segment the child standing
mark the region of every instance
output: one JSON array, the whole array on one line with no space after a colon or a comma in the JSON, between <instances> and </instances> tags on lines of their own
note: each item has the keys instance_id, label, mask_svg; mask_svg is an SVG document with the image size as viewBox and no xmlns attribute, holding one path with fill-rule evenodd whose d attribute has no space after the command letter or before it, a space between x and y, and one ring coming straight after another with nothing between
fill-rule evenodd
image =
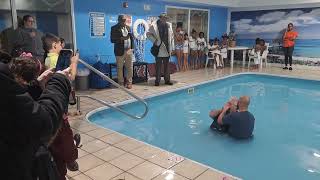
<instances>
[{"instance_id":1,"label":"child standing","mask_svg":"<svg viewBox=\"0 0 320 180\"><path fill-rule=\"evenodd\" d=\"M182 27L178 27L176 28L175 37L175 51L177 58L179 71L180 71L184 68L182 67L183 61L183 48L184 34L184 30L183 32Z\"/></svg>"},{"instance_id":2,"label":"child standing","mask_svg":"<svg viewBox=\"0 0 320 180\"><path fill-rule=\"evenodd\" d=\"M258 69L261 62L262 55L265 50L266 50L265 41L263 39L257 38L255 44L254 48L250 51L249 50L250 55L253 55L254 57L254 67L252 68Z\"/></svg>"},{"instance_id":3,"label":"child standing","mask_svg":"<svg viewBox=\"0 0 320 180\"><path fill-rule=\"evenodd\" d=\"M47 55L45 61L45 66L47 69L54 68L55 68L58 60L59 54L62 49L62 44L59 38L52 34L49 33L45 35L43 39L43 45L45 50L46 48Z\"/></svg>"},{"instance_id":4,"label":"child standing","mask_svg":"<svg viewBox=\"0 0 320 180\"><path fill-rule=\"evenodd\" d=\"M191 61L191 65L190 63L192 69L197 69L198 67L198 48L196 40L197 40L197 35L195 30L192 30L192 34L189 38L189 44L191 59L190 57Z\"/></svg>"},{"instance_id":5,"label":"child standing","mask_svg":"<svg viewBox=\"0 0 320 180\"><path fill-rule=\"evenodd\" d=\"M203 67L204 63L205 53L205 49L207 46L206 40L205 40L204 36L204 32L200 32L199 35L198 40L197 38L198 52L198 61L199 61L198 63L199 67Z\"/></svg>"},{"instance_id":6,"label":"child standing","mask_svg":"<svg viewBox=\"0 0 320 180\"><path fill-rule=\"evenodd\" d=\"M183 59L182 67L183 71L187 71L189 68L188 63L189 47L188 35L186 32L184 35L183 50L183 57L184 61Z\"/></svg>"},{"instance_id":7,"label":"child standing","mask_svg":"<svg viewBox=\"0 0 320 180\"><path fill-rule=\"evenodd\" d=\"M57 168L60 174L60 180L64 180L67 173L67 167L71 171L76 171L79 169L78 164L76 160L78 157L78 152L77 148L80 143L80 134L75 134L74 137L68 119L67 112L65 112L61 126L56 135L49 144L49 148L57 165ZM43 38L43 45L46 52L48 52L47 57L45 60L45 64L47 68L55 68L59 57L59 54L62 49L61 41L60 38L52 34L46 34ZM79 58L79 54L74 55L70 60L71 78L69 79L74 80L75 74L77 67L77 63Z\"/></svg>"},{"instance_id":8,"label":"child standing","mask_svg":"<svg viewBox=\"0 0 320 180\"><path fill-rule=\"evenodd\" d=\"M221 51L221 56L223 60L223 64L225 64L228 56L228 35L226 34L225 33L222 37L221 48L220 53Z\"/></svg>"}]
</instances>

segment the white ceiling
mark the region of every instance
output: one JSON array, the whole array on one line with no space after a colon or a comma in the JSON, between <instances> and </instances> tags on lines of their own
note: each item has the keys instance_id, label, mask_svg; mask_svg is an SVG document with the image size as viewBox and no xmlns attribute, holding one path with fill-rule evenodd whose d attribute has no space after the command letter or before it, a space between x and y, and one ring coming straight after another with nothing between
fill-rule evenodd
<instances>
[{"instance_id":1,"label":"white ceiling","mask_svg":"<svg viewBox=\"0 0 320 180\"><path fill-rule=\"evenodd\" d=\"M283 6L288 5L292 6L297 5L311 5L309 6L316 5L320 6L320 0L166 0L164 1L179 2L185 2L201 4L216 5L229 7L234 8L247 8L252 7L279 6Z\"/></svg>"}]
</instances>

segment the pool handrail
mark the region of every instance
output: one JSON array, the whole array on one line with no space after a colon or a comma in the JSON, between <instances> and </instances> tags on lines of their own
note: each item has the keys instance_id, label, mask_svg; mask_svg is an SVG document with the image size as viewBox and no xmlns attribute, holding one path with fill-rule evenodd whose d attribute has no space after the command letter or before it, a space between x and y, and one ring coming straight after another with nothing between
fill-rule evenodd
<instances>
[{"instance_id":1,"label":"pool handrail","mask_svg":"<svg viewBox=\"0 0 320 180\"><path fill-rule=\"evenodd\" d=\"M96 101L102 104L120 112L134 119L140 119L144 118L147 114L149 110L149 109L148 105L146 101L128 90L121 86L110 78L104 74L100 71L95 68L84 61L80 59L79 58L79 63L83 64L85 67L92 71L105 80L109 82L113 85L125 92L140 102L144 105L145 109L144 113L141 116L133 115L116 106L114 106L102 100L101 100L89 95L83 95L77 94L77 110L80 110L80 97L85 97Z\"/></svg>"}]
</instances>

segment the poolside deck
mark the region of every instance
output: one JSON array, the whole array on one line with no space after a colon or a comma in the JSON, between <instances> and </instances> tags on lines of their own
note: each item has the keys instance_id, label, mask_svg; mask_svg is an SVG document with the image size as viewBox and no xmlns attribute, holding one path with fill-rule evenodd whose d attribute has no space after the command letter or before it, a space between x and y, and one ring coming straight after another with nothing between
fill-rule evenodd
<instances>
[{"instance_id":1,"label":"poolside deck","mask_svg":"<svg viewBox=\"0 0 320 180\"><path fill-rule=\"evenodd\" d=\"M70 117L70 123L74 131L81 133L83 146L79 150L79 157L78 162L80 166L80 171L74 172L68 172L68 178L71 180L104 180L111 179L116 180L120 179L131 180L213 180L227 180L240 179L200 164L188 159L133 139L113 131L92 124L85 120L85 115L89 112L97 108L101 107L101 105L89 99L81 98L81 109L82 115L78 116ZM245 68L236 67L232 69L226 68L219 70L205 69L183 72L179 72L172 75L173 86L164 85L157 87L154 86L154 79L150 79L148 83L133 85L132 91L140 97L144 97L198 83L237 73L246 72L256 72L259 70L249 70ZM277 67L269 67L261 70L260 72L278 75L284 75L309 79L320 79L320 68L301 69L297 68L292 71L284 70ZM106 89L104 90L91 90L87 92L80 92L84 94L88 94L111 103L121 102L132 98L123 92L117 89ZM70 107L70 112L74 112L76 107Z\"/></svg>"}]
</instances>

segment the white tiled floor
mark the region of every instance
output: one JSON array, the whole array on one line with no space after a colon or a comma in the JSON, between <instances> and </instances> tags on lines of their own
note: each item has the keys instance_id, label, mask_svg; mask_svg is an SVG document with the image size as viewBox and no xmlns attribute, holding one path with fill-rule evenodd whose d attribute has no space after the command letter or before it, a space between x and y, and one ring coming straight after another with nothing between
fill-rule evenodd
<instances>
[{"instance_id":1,"label":"white tiled floor","mask_svg":"<svg viewBox=\"0 0 320 180\"><path fill-rule=\"evenodd\" d=\"M118 133L112 133L114 134L110 134L106 136L104 136L100 138L99 139L107 143L112 145L118 143L127 139L127 137L122 135Z\"/></svg>"},{"instance_id":2,"label":"white tiled floor","mask_svg":"<svg viewBox=\"0 0 320 180\"><path fill-rule=\"evenodd\" d=\"M112 179L113 180L141 180L136 177L128 173L123 173L118 176Z\"/></svg>"},{"instance_id":3,"label":"white tiled floor","mask_svg":"<svg viewBox=\"0 0 320 180\"><path fill-rule=\"evenodd\" d=\"M84 118L86 113L101 106L92 100L81 98L81 107L82 115L69 118L71 126L75 132L80 132L83 146L79 151L79 157L78 162L81 170L77 172L68 172L68 178L74 180L105 180L110 179L117 180L121 179L130 180L191 180L232 180L236 178L221 172L194 162L169 152L148 145L132 139L111 130L105 129L89 123ZM233 68L235 69L226 68L219 70L206 69L175 73L172 77L173 82L175 82L173 86L168 86L162 85L158 87L153 86L153 82L152 78L148 83L134 85L131 91L137 94L141 97L144 97L166 91L222 77L231 74L243 72L248 72L248 68ZM320 79L320 68L313 70L294 69L293 71L285 71L280 68L263 68L260 72L265 73L298 77L312 79ZM106 89L104 90L94 90L80 93L87 94L111 102L120 102L131 98L126 94L116 89ZM75 106L70 107L71 114L74 114Z\"/></svg>"},{"instance_id":4,"label":"white tiled floor","mask_svg":"<svg viewBox=\"0 0 320 180\"><path fill-rule=\"evenodd\" d=\"M108 163L105 163L92 169L84 173L86 174L86 175L95 180L102 180L111 179L123 173L124 172L120 169Z\"/></svg>"},{"instance_id":5,"label":"white tiled floor","mask_svg":"<svg viewBox=\"0 0 320 180\"><path fill-rule=\"evenodd\" d=\"M98 151L104 148L107 148L109 145L102 141L98 140L94 140L89 142L85 144L82 144L84 145L80 148L83 150L89 153L93 153Z\"/></svg>"},{"instance_id":6,"label":"white tiled floor","mask_svg":"<svg viewBox=\"0 0 320 180\"><path fill-rule=\"evenodd\" d=\"M199 166L199 165L189 160L184 160L184 161L178 164L172 168L173 171L178 174L188 178L190 179L194 179L195 178L207 170L208 168L203 166ZM189 170L192 169L192 171Z\"/></svg>"},{"instance_id":7,"label":"white tiled floor","mask_svg":"<svg viewBox=\"0 0 320 180\"><path fill-rule=\"evenodd\" d=\"M149 159L154 157L159 154L163 152L163 150L150 146L146 145L143 146L138 148L132 151L131 153L140 157L144 159Z\"/></svg>"},{"instance_id":8,"label":"white tiled floor","mask_svg":"<svg viewBox=\"0 0 320 180\"><path fill-rule=\"evenodd\" d=\"M96 167L104 163L104 161L90 154L85 156L84 156L80 158L77 160L79 164L79 170L82 172L84 172Z\"/></svg>"},{"instance_id":9,"label":"white tiled floor","mask_svg":"<svg viewBox=\"0 0 320 180\"><path fill-rule=\"evenodd\" d=\"M97 152L93 153L95 156L100 158L101 159L105 161L109 161L114 159L126 153L126 152L118 148L111 146L107 148L105 148Z\"/></svg>"},{"instance_id":10,"label":"white tiled floor","mask_svg":"<svg viewBox=\"0 0 320 180\"><path fill-rule=\"evenodd\" d=\"M159 166L154 164L147 161L143 162L145 163L140 164L132 169L131 169L128 171L129 173L134 175L141 179L145 180L149 180L155 177L165 171L165 169Z\"/></svg>"},{"instance_id":11,"label":"white tiled floor","mask_svg":"<svg viewBox=\"0 0 320 180\"><path fill-rule=\"evenodd\" d=\"M176 180L188 180L188 179L180 175L179 175L172 170L167 170L165 171L157 176L157 177L153 179L155 180L165 180L169 179Z\"/></svg>"},{"instance_id":12,"label":"white tiled floor","mask_svg":"<svg viewBox=\"0 0 320 180\"><path fill-rule=\"evenodd\" d=\"M100 129L96 129L88 132L86 134L92 137L99 138L113 133L113 131L108 131L107 129L99 128Z\"/></svg>"},{"instance_id":13,"label":"white tiled floor","mask_svg":"<svg viewBox=\"0 0 320 180\"><path fill-rule=\"evenodd\" d=\"M165 151L152 157L148 159L149 161L162 167L168 169L172 167L178 163L184 160L184 158L178 155Z\"/></svg>"},{"instance_id":14,"label":"white tiled floor","mask_svg":"<svg viewBox=\"0 0 320 180\"><path fill-rule=\"evenodd\" d=\"M129 153L126 153L115 159L109 162L111 164L125 171L126 171L144 162L145 160L141 158L136 156Z\"/></svg>"}]
</instances>

